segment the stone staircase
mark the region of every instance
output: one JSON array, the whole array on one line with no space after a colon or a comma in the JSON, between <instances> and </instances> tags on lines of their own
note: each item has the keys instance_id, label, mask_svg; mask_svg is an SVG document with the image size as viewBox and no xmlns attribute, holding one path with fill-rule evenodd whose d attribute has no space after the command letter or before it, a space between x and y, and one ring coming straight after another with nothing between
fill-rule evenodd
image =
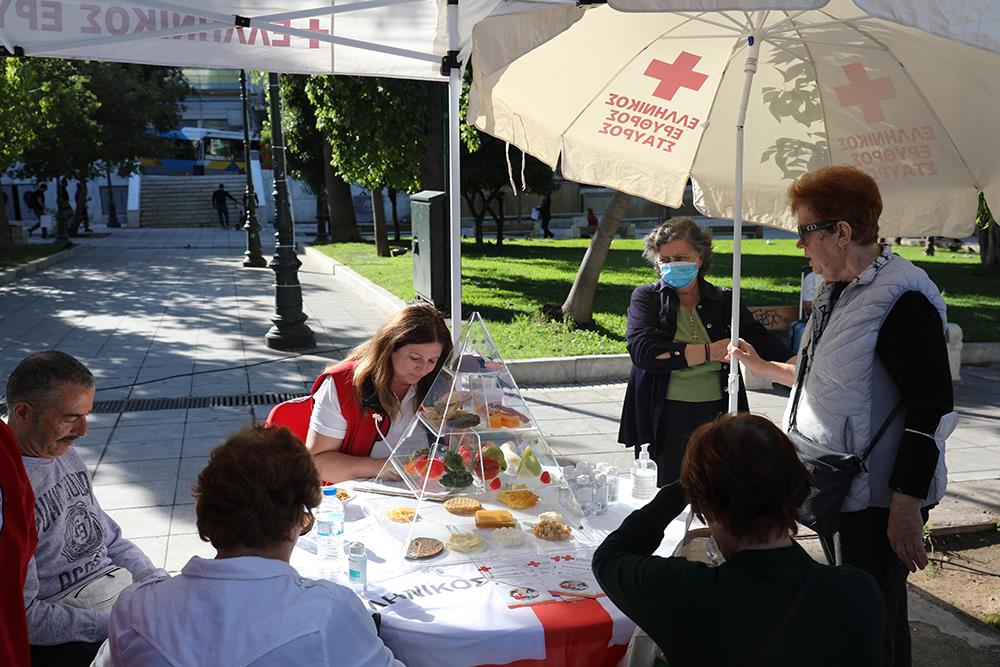
<instances>
[{"instance_id":1,"label":"stone staircase","mask_svg":"<svg viewBox=\"0 0 1000 667\"><path fill-rule=\"evenodd\" d=\"M140 227L193 227L218 225L218 216L211 204L212 193L221 183L236 200L241 202L245 187L245 176L238 174L216 174L205 176L161 176L143 175L141 180L140 199ZM238 224L242 207L228 200L230 224Z\"/></svg>"}]
</instances>

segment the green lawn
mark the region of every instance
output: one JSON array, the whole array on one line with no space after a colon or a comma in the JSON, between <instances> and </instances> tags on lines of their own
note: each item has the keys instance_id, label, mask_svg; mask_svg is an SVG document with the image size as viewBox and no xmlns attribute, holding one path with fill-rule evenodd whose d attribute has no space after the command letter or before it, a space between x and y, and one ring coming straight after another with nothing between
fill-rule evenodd
<instances>
[{"instance_id":1,"label":"green lawn","mask_svg":"<svg viewBox=\"0 0 1000 667\"><path fill-rule=\"evenodd\" d=\"M0 270L13 268L29 262L52 254L62 249L54 244L38 244L22 245L5 248L0 248Z\"/></svg>"},{"instance_id":2,"label":"green lawn","mask_svg":"<svg viewBox=\"0 0 1000 667\"><path fill-rule=\"evenodd\" d=\"M642 241L615 239L602 274L595 302L595 330L572 331L565 324L545 320L541 315L542 305L563 303L590 239L573 240L505 241L503 256L499 256L491 249L477 251L472 242L463 243L463 314L480 311L502 353L509 358L624 353L625 314L631 292L639 284L655 280L655 273L640 257ZM925 257L920 247L900 247L897 251L926 270L942 291L949 309L949 320L962 326L966 342L1000 340L1000 280L981 269L978 257L939 250L934 258ZM743 245L743 302L749 306L797 304L800 269L806 263L792 240L744 240ZM373 244L360 243L317 246L321 250L408 302L413 296L410 254L389 258L376 258ZM717 240L710 281L719 286L731 286L732 241Z\"/></svg>"}]
</instances>

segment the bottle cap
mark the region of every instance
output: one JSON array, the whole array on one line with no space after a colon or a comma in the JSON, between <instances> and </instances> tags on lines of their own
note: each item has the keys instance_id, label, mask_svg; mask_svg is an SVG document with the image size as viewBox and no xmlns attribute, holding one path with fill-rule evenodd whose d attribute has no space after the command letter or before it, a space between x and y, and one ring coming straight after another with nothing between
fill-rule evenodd
<instances>
[{"instance_id":1,"label":"bottle cap","mask_svg":"<svg viewBox=\"0 0 1000 667\"><path fill-rule=\"evenodd\" d=\"M322 486L322 496L336 496L337 490L335 486L332 485Z\"/></svg>"},{"instance_id":2,"label":"bottle cap","mask_svg":"<svg viewBox=\"0 0 1000 667\"><path fill-rule=\"evenodd\" d=\"M351 556L362 556L366 554L365 546L362 542L358 541L350 542L349 552Z\"/></svg>"}]
</instances>

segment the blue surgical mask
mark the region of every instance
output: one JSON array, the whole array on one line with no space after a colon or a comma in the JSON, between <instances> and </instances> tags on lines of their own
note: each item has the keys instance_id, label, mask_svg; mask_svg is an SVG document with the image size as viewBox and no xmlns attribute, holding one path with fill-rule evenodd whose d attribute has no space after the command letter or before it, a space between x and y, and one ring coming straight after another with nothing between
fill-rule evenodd
<instances>
[{"instance_id":1,"label":"blue surgical mask","mask_svg":"<svg viewBox=\"0 0 1000 667\"><path fill-rule=\"evenodd\" d=\"M679 261L660 265L660 274L662 279L666 284L675 289L682 289L688 286L696 279L698 272L698 267L695 262L683 261Z\"/></svg>"}]
</instances>

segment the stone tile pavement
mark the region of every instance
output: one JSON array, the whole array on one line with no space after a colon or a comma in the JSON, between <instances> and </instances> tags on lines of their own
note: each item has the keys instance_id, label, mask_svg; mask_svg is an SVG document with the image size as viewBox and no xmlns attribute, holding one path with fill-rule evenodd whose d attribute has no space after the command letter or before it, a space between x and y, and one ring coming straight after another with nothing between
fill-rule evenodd
<instances>
[{"instance_id":1,"label":"stone tile pavement","mask_svg":"<svg viewBox=\"0 0 1000 667\"><path fill-rule=\"evenodd\" d=\"M304 256L300 275L308 323L316 333L318 350L297 356L268 349L263 341L273 310L273 273L268 269L247 269L240 266L245 240L240 232L204 229L119 229L106 238L80 239L87 250L45 271L0 288L0 378L29 352L57 347L82 359L98 377L97 400L237 396L267 392L303 393L322 367L368 337L387 316L351 287L331 276L328 268ZM159 565L176 572L192 554L211 555L211 549L197 537L190 488L211 450L230 432L266 415L269 405L95 413L89 435L76 446L94 473L95 491L104 507ZM569 460L605 460L627 470L632 455L615 442L625 384L528 388L524 392L533 413L557 453ZM955 396L964 420L947 453L951 480L1000 479L1000 367L965 367ZM751 392L752 409L778 419L788 392ZM274 238L264 230L265 255L271 255Z\"/></svg>"}]
</instances>

